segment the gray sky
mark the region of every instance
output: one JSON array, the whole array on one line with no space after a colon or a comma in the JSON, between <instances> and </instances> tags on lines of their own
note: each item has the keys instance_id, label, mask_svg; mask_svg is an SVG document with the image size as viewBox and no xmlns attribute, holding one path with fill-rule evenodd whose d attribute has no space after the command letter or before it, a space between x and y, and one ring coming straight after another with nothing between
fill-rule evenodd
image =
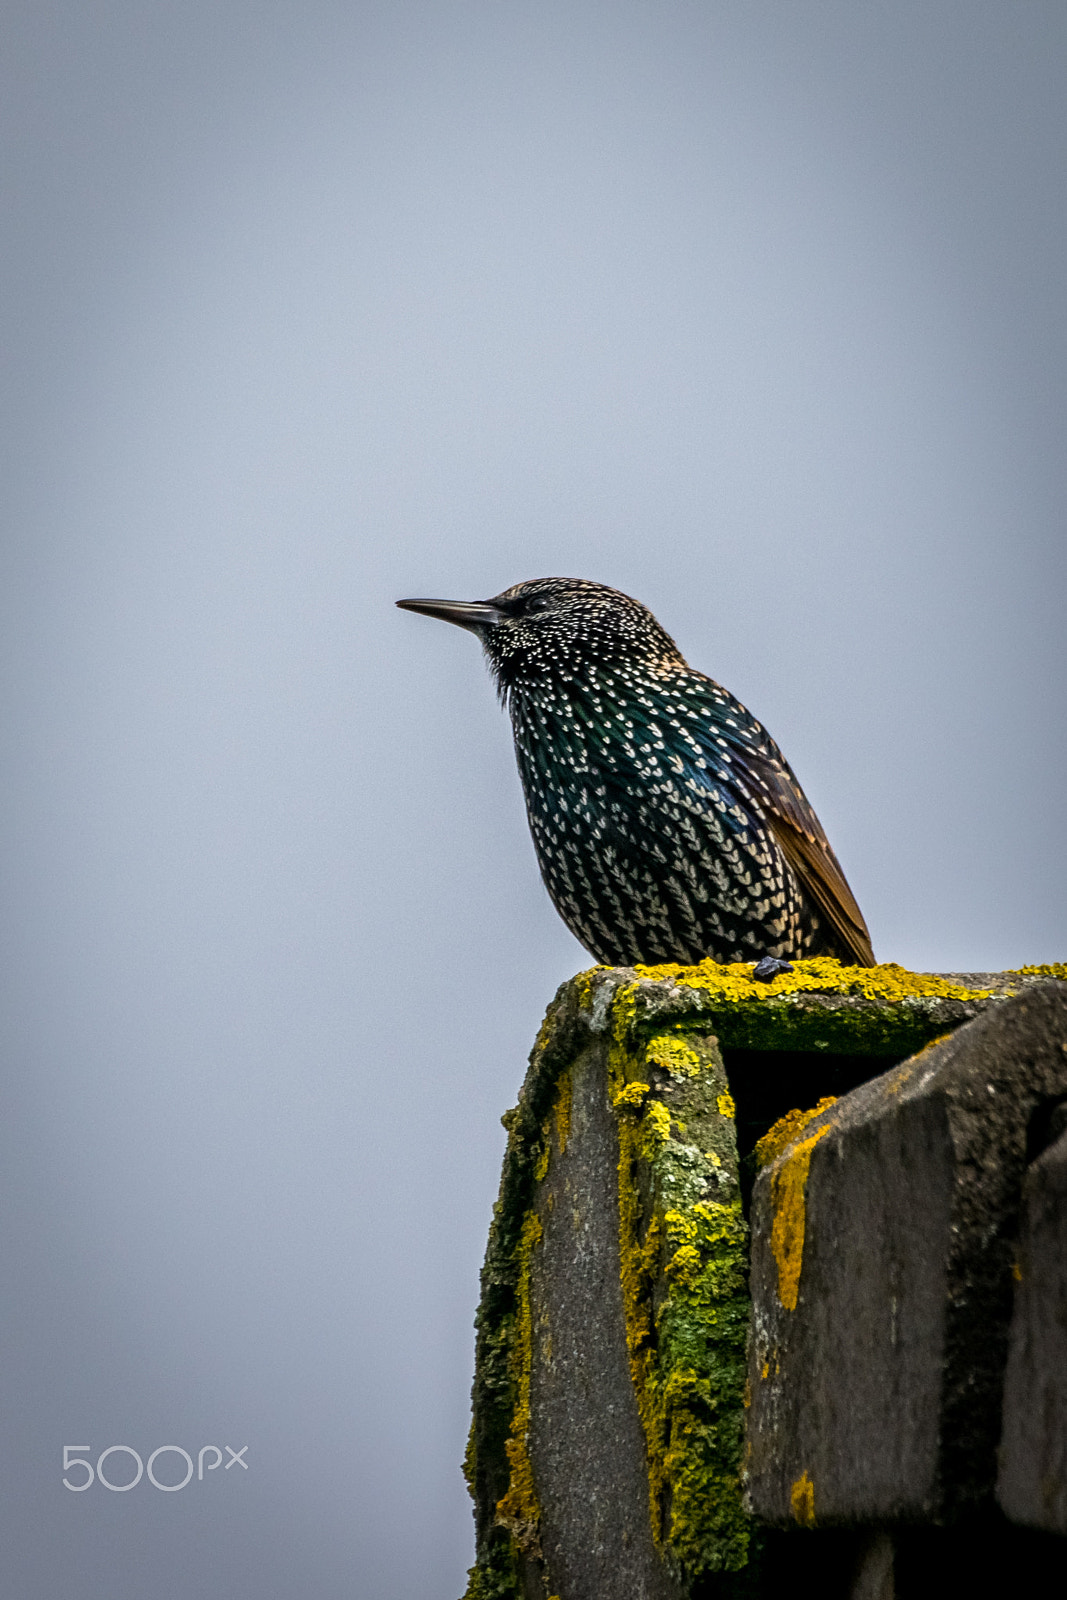
<instances>
[{"instance_id":1,"label":"gray sky","mask_svg":"<svg viewBox=\"0 0 1067 1600\"><path fill-rule=\"evenodd\" d=\"M479 598L521 579L559 572L614 583L648 602L691 659L740 695L772 730L814 801L868 918L879 958L944 970L1064 958L1064 605L1067 13L1058 2L516 4L37 0L3 20L3 569L3 1116L0 1182L5 1370L2 1540L11 1593L103 1600L283 1599L452 1600L473 1543L462 1478L477 1276L504 1141L501 1126L545 1002L587 959L558 921L537 878L506 726L471 638L392 608L407 593ZM178 1494L64 1490L61 1447L247 1445L249 1467L220 1468Z\"/></svg>"}]
</instances>

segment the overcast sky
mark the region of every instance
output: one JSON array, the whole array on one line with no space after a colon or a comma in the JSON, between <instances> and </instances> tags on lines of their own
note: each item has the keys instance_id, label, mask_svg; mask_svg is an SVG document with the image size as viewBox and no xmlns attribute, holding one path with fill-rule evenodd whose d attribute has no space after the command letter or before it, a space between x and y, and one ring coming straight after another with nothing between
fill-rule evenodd
<instances>
[{"instance_id":1,"label":"overcast sky","mask_svg":"<svg viewBox=\"0 0 1067 1600\"><path fill-rule=\"evenodd\" d=\"M391 606L404 594L484 598L516 580L557 573L608 581L648 602L690 659L739 694L776 736L822 818L885 959L936 970L1005 967L1067 954L1064 719L1067 11L1058 0L841 0L332 4L325 0L22 0L1 22L3 653L2 1247L4 1584L11 1594L85 1599L455 1600L473 1547L462 1477L478 1273L511 1104L545 1003L588 959L558 921L537 876L506 726L472 638ZM62 1447L154 1449L249 1450L178 1492L63 1488ZM102 1470L125 1483L134 1458L119 1451ZM154 1470L171 1483L185 1470L172 1452Z\"/></svg>"}]
</instances>

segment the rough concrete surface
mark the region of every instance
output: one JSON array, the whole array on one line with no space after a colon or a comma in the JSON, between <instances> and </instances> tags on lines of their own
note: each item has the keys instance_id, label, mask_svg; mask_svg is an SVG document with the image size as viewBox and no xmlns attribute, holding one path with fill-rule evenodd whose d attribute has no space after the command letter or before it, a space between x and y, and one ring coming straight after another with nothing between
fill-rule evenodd
<instances>
[{"instance_id":1,"label":"rough concrete surface","mask_svg":"<svg viewBox=\"0 0 1067 1600\"><path fill-rule=\"evenodd\" d=\"M530 1453L541 1502L540 1535L549 1592L573 1600L676 1600L680 1592L668 1577L651 1538L645 1444L628 1363L620 1273L617 1185L618 1137L609 1102L603 1047L589 1047L573 1066L570 1126L565 1152L555 1155L537 1200L543 1235L531 1281L533 1356L531 1375Z\"/></svg>"},{"instance_id":2,"label":"rough concrete surface","mask_svg":"<svg viewBox=\"0 0 1067 1600\"><path fill-rule=\"evenodd\" d=\"M1005 1386L998 1497L1006 1514L1014 1521L1052 1533L1067 1534L1067 1130L1031 1163L1024 1182L1017 1279ZM1061 1047L1067 1054L1067 1030Z\"/></svg>"},{"instance_id":3,"label":"rough concrete surface","mask_svg":"<svg viewBox=\"0 0 1067 1600\"><path fill-rule=\"evenodd\" d=\"M754 1513L772 1522L841 1523L941 1520L983 1502L994 1486L1020 1199L1029 1136L1051 1103L1067 1095L1067 985L1047 982L1000 1003L893 1070L843 1096L759 1174L752 1197L754 1333L750 1365L749 1492ZM799 1271L794 1310L782 1302L791 1298L784 1267Z\"/></svg>"}]
</instances>

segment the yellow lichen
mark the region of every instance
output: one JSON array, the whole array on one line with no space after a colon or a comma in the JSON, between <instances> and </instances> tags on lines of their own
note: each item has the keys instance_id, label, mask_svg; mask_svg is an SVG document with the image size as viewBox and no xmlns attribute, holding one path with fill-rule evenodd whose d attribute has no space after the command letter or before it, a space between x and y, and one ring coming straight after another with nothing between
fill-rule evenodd
<instances>
[{"instance_id":1,"label":"yellow lichen","mask_svg":"<svg viewBox=\"0 0 1067 1600\"><path fill-rule=\"evenodd\" d=\"M647 1157L653 1155L657 1147L665 1143L670 1138L671 1120L667 1107L658 1101L653 1101L648 1106L641 1124L641 1153Z\"/></svg>"},{"instance_id":2,"label":"yellow lichen","mask_svg":"<svg viewBox=\"0 0 1067 1600\"><path fill-rule=\"evenodd\" d=\"M761 1168L775 1159L803 1130L813 1120L836 1102L836 1097L825 1097L813 1108L808 1110L794 1109L788 1112L773 1125L756 1143L755 1150L757 1163Z\"/></svg>"},{"instance_id":3,"label":"yellow lichen","mask_svg":"<svg viewBox=\"0 0 1067 1600\"><path fill-rule=\"evenodd\" d=\"M670 1209L665 1212L663 1220L669 1243L674 1244L689 1244L698 1237L699 1228L694 1219L675 1209Z\"/></svg>"},{"instance_id":4,"label":"yellow lichen","mask_svg":"<svg viewBox=\"0 0 1067 1600\"><path fill-rule=\"evenodd\" d=\"M636 1017L636 997L639 986L635 982L621 986L615 993L612 1005L613 1027L615 1045L623 1045L628 1037Z\"/></svg>"},{"instance_id":5,"label":"yellow lichen","mask_svg":"<svg viewBox=\"0 0 1067 1600\"><path fill-rule=\"evenodd\" d=\"M912 1061L926 1054L945 1040L951 1037L951 1032L946 1032L940 1034L929 1040L918 1050L913 1053L910 1059Z\"/></svg>"},{"instance_id":6,"label":"yellow lichen","mask_svg":"<svg viewBox=\"0 0 1067 1600\"><path fill-rule=\"evenodd\" d=\"M555 1111L556 1130L560 1154L565 1152L570 1131L573 1087L571 1070L567 1069L562 1075L559 1081Z\"/></svg>"},{"instance_id":7,"label":"yellow lichen","mask_svg":"<svg viewBox=\"0 0 1067 1600\"><path fill-rule=\"evenodd\" d=\"M554 1119L558 1146L561 1156L565 1151L570 1131L573 1087L571 1070L567 1069L559 1078L553 1112L541 1125L541 1135L533 1170L534 1180L540 1184L548 1174L551 1157L551 1127Z\"/></svg>"},{"instance_id":8,"label":"yellow lichen","mask_svg":"<svg viewBox=\"0 0 1067 1600\"><path fill-rule=\"evenodd\" d=\"M754 980L750 963L719 965L708 960L689 967L673 964L636 967L640 979L612 991L613 1041L637 1051L646 1047L641 1028L658 1040L667 1032L662 1019L665 1008L687 1028L692 1026L697 1012L713 1029L723 1049L819 1050L901 1058L913 1054L932 1034L966 1020L972 1006L996 995L993 989L968 988L965 983L935 974L913 973L893 962L872 968L846 966L827 956L794 963L794 970L764 984Z\"/></svg>"},{"instance_id":9,"label":"yellow lichen","mask_svg":"<svg viewBox=\"0 0 1067 1600\"><path fill-rule=\"evenodd\" d=\"M631 1117L624 1116L619 1119L619 1154L618 1175L620 1254L620 1275L630 1373L648 1449L649 1471L649 1499L651 1526L657 1547L661 1544L660 1507L664 1485L657 1415L649 1392L649 1379L654 1358L651 1346L652 1327L649 1305L649 1291L659 1251L661 1228L658 1219L654 1220L643 1243L639 1238L640 1204L634 1171L640 1152L639 1135Z\"/></svg>"},{"instance_id":10,"label":"yellow lichen","mask_svg":"<svg viewBox=\"0 0 1067 1600\"><path fill-rule=\"evenodd\" d=\"M660 1034L650 1039L646 1048L646 1059L652 1064L659 1066L676 1077L694 1077L701 1071L700 1056L680 1038L667 1034Z\"/></svg>"},{"instance_id":11,"label":"yellow lichen","mask_svg":"<svg viewBox=\"0 0 1067 1600\"><path fill-rule=\"evenodd\" d=\"M639 1235L647 1201L646 1189L685 1125L655 1100L639 1122L625 1088L634 1063L623 1046L624 1026L617 1022L616 1041L609 1053L609 1081L618 1116L620 1272L630 1370L647 1452L650 1526L656 1546L663 1551L670 1568L693 1576L704 1571L738 1571L747 1564L749 1532L742 1504L740 1473L741 1425L747 1304L744 1286L747 1236L738 1198L728 1204L700 1201L653 1212L644 1239ZM622 1007L632 1009L632 996L622 994Z\"/></svg>"},{"instance_id":12,"label":"yellow lichen","mask_svg":"<svg viewBox=\"0 0 1067 1600\"><path fill-rule=\"evenodd\" d=\"M1045 963L1034 965L1026 965L1016 969L1010 969L1011 976L1036 976L1062 980L1067 980L1067 963Z\"/></svg>"},{"instance_id":13,"label":"yellow lichen","mask_svg":"<svg viewBox=\"0 0 1067 1600\"><path fill-rule=\"evenodd\" d=\"M697 1201L692 1208L692 1214L707 1226L701 1228L701 1233L706 1242L719 1242L732 1232L734 1227L734 1207L711 1201Z\"/></svg>"},{"instance_id":14,"label":"yellow lichen","mask_svg":"<svg viewBox=\"0 0 1067 1600\"><path fill-rule=\"evenodd\" d=\"M762 1362L760 1373L760 1381L767 1381L771 1378L779 1376L780 1368L780 1363L777 1349L772 1348L765 1356Z\"/></svg>"},{"instance_id":15,"label":"yellow lichen","mask_svg":"<svg viewBox=\"0 0 1067 1600\"><path fill-rule=\"evenodd\" d=\"M717 1097L717 1109L719 1114L732 1120L736 1118L736 1106L732 1096L729 1092L725 1092Z\"/></svg>"},{"instance_id":16,"label":"yellow lichen","mask_svg":"<svg viewBox=\"0 0 1067 1600\"><path fill-rule=\"evenodd\" d=\"M793 1484L791 1490L791 1507L794 1518L801 1526L812 1528L816 1525L813 1481L806 1470Z\"/></svg>"},{"instance_id":17,"label":"yellow lichen","mask_svg":"<svg viewBox=\"0 0 1067 1600\"><path fill-rule=\"evenodd\" d=\"M601 973L609 969L599 966L595 966L581 972L572 980L577 996L579 1008L584 1011L590 1011L594 1003L594 991L596 980Z\"/></svg>"},{"instance_id":18,"label":"yellow lichen","mask_svg":"<svg viewBox=\"0 0 1067 1600\"><path fill-rule=\"evenodd\" d=\"M673 1278L690 1287L695 1283L703 1264L701 1252L695 1245L687 1244L678 1248L667 1262L666 1271L669 1278Z\"/></svg>"},{"instance_id":19,"label":"yellow lichen","mask_svg":"<svg viewBox=\"0 0 1067 1600\"><path fill-rule=\"evenodd\" d=\"M611 1098L612 1104L616 1109L627 1108L639 1109L643 1101L650 1091L650 1086L646 1083L634 1080L612 1094Z\"/></svg>"},{"instance_id":20,"label":"yellow lichen","mask_svg":"<svg viewBox=\"0 0 1067 1600\"><path fill-rule=\"evenodd\" d=\"M771 1183L772 1222L771 1247L777 1266L779 1300L785 1310L794 1311L797 1305L802 1264L806 1215L806 1185L813 1151L817 1143L831 1128L829 1121L809 1137L791 1145L772 1170Z\"/></svg>"},{"instance_id":21,"label":"yellow lichen","mask_svg":"<svg viewBox=\"0 0 1067 1600\"><path fill-rule=\"evenodd\" d=\"M970 1000L990 997L991 989L971 989L935 974L914 973L893 962L873 967L846 966L830 956L794 962L792 971L780 974L769 983L754 980L752 963L716 964L709 959L688 968L677 964L637 965L634 970L643 978L655 980L670 979L678 987L700 990L721 1000L750 1000L806 992L861 996L868 999L896 1002L912 997ZM1062 975L1049 968L1048 975Z\"/></svg>"},{"instance_id":22,"label":"yellow lichen","mask_svg":"<svg viewBox=\"0 0 1067 1600\"><path fill-rule=\"evenodd\" d=\"M523 1548L536 1548L540 1510L528 1448L528 1434L530 1423L530 1390L532 1363L532 1320L530 1294L531 1255L542 1236L542 1227L536 1212L531 1210L525 1219L516 1253L518 1262L516 1321L515 1336L509 1354L509 1371L517 1397L505 1450L510 1468L509 1487L496 1505L496 1521L509 1530Z\"/></svg>"}]
</instances>

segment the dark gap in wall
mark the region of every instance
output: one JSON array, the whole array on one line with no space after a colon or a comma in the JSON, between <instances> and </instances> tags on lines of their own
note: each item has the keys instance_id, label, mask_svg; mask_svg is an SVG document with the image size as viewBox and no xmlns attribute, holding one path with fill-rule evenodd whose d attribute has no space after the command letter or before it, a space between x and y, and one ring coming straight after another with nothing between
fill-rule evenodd
<instances>
[{"instance_id":1,"label":"dark gap in wall","mask_svg":"<svg viewBox=\"0 0 1067 1600\"><path fill-rule=\"evenodd\" d=\"M794 1108L809 1109L826 1096L838 1096L889 1070L905 1057L837 1054L827 1051L800 1052L769 1050L724 1049L723 1054L725 1068L737 1111L737 1130L742 1198L746 1218L756 1171L754 1149L756 1143L775 1121Z\"/></svg>"}]
</instances>

